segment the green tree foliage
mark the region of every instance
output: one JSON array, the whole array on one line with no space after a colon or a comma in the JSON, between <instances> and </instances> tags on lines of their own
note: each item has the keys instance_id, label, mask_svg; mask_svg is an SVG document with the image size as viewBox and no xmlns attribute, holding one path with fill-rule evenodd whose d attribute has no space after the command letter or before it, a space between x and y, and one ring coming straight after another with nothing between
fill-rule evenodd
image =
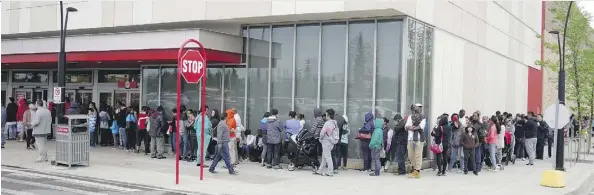
<instances>
[{"instance_id":1,"label":"green tree foliage","mask_svg":"<svg viewBox=\"0 0 594 195\"><path fill-rule=\"evenodd\" d=\"M574 3L570 15L566 33L565 60L566 82L566 97L568 101L576 102L576 106L571 106L571 109L580 117L592 109L592 94L594 87L594 56L593 43L591 38L594 34L589 24L591 18L589 13L585 13ZM558 1L553 3L555 4L550 10L553 15L553 24L558 27L553 29L560 32L561 43L563 43L564 22L567 16L567 10L569 6L569 2ZM538 64L545 66L556 72L560 72L559 60L553 58L554 60L539 61ZM556 38L545 44L545 48L558 55L560 49Z\"/></svg>"}]
</instances>

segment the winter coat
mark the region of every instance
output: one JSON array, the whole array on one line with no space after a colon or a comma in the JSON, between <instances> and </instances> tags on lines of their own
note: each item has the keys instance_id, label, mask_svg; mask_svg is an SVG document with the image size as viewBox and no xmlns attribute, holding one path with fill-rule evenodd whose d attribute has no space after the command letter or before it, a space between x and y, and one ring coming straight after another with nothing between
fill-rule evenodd
<instances>
[{"instance_id":1,"label":"winter coat","mask_svg":"<svg viewBox=\"0 0 594 195\"><path fill-rule=\"evenodd\" d=\"M31 129L33 128L31 124L32 122L32 118L35 113L36 112L30 109L26 111L25 112L23 115L23 121L24 129L26 130Z\"/></svg>"},{"instance_id":2,"label":"winter coat","mask_svg":"<svg viewBox=\"0 0 594 195\"><path fill-rule=\"evenodd\" d=\"M365 133L367 134L372 132L373 130L374 132L374 120L373 122L374 117L372 113L369 112L365 114L364 119L365 122L363 126L359 129L359 133ZM383 125L383 121L382 124L380 127L379 126L380 130L382 125Z\"/></svg>"},{"instance_id":3,"label":"winter coat","mask_svg":"<svg viewBox=\"0 0 594 195\"><path fill-rule=\"evenodd\" d=\"M7 115L6 118L6 122L11 123L11 122L15 122L17 121L16 119L18 107L16 103L12 102L13 103L9 103L6 108Z\"/></svg>"},{"instance_id":4,"label":"winter coat","mask_svg":"<svg viewBox=\"0 0 594 195\"><path fill-rule=\"evenodd\" d=\"M29 110L28 106L25 100L24 99L20 99L18 102L18 107L16 115L16 121L20 121L19 122L23 121L24 113L28 110Z\"/></svg>"},{"instance_id":5,"label":"winter coat","mask_svg":"<svg viewBox=\"0 0 594 195\"><path fill-rule=\"evenodd\" d=\"M377 119L375 119L375 127L373 131L372 136L370 141L369 146L371 149L375 149L382 148L383 146L383 140L384 140L383 136L383 132L382 128L384 120L379 118Z\"/></svg>"},{"instance_id":6,"label":"winter coat","mask_svg":"<svg viewBox=\"0 0 594 195\"><path fill-rule=\"evenodd\" d=\"M162 112L157 112L153 114L149 120L150 126L149 135L152 137L163 137L168 128L167 122L164 120Z\"/></svg>"},{"instance_id":7,"label":"winter coat","mask_svg":"<svg viewBox=\"0 0 594 195\"><path fill-rule=\"evenodd\" d=\"M270 116L267 120L267 127L266 125L267 133L267 143L270 144L277 144L281 143L282 135L282 129L279 121L276 116Z\"/></svg>"},{"instance_id":8,"label":"winter coat","mask_svg":"<svg viewBox=\"0 0 594 195\"><path fill-rule=\"evenodd\" d=\"M235 114L232 109L230 109L226 111L227 115L226 121L225 122L227 126L229 132L229 136L232 140L236 138L237 122L235 119Z\"/></svg>"}]
</instances>

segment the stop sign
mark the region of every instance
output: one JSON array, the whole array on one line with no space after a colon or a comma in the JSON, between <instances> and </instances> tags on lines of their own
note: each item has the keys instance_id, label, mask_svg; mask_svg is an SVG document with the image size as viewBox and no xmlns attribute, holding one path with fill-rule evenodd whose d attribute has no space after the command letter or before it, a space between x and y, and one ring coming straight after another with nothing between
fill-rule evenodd
<instances>
[{"instance_id":1,"label":"stop sign","mask_svg":"<svg viewBox=\"0 0 594 195\"><path fill-rule=\"evenodd\" d=\"M181 71L181 75L183 76L187 83L198 83L204 74L204 70L206 65L206 61L203 57L199 51L193 50L187 50L185 54L180 58L180 62L181 66L179 71Z\"/></svg>"}]
</instances>

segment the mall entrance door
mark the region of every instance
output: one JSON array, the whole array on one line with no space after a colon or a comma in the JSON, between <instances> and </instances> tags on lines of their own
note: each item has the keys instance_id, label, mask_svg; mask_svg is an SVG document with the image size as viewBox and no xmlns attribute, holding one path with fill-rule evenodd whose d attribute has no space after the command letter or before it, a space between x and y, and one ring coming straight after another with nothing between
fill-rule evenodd
<instances>
[{"instance_id":1,"label":"mall entrance door","mask_svg":"<svg viewBox=\"0 0 594 195\"><path fill-rule=\"evenodd\" d=\"M140 100L140 94L139 90L115 90L113 91L104 91L100 92L99 97L102 103L103 102L104 102L113 107L115 105L120 102L124 103L126 106L130 106L138 108Z\"/></svg>"},{"instance_id":2,"label":"mall entrance door","mask_svg":"<svg viewBox=\"0 0 594 195\"><path fill-rule=\"evenodd\" d=\"M13 97L18 100L19 99L24 98L27 100L31 100L31 104L37 101L38 100L42 100L47 101L47 89L36 88L30 89L32 88L16 88L12 91L14 92Z\"/></svg>"},{"instance_id":3,"label":"mall entrance door","mask_svg":"<svg viewBox=\"0 0 594 195\"><path fill-rule=\"evenodd\" d=\"M67 89L65 95L66 99L68 99L72 102L76 102L80 104L80 108L82 109L83 113L86 113L90 103L93 102L93 94L92 90L72 89Z\"/></svg>"}]
</instances>

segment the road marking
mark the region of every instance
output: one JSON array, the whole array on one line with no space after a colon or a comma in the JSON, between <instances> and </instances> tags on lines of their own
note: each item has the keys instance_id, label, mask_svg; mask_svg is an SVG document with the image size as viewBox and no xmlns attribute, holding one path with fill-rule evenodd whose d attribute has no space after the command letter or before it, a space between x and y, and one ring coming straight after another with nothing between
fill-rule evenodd
<instances>
[{"instance_id":1,"label":"road marking","mask_svg":"<svg viewBox=\"0 0 594 195\"><path fill-rule=\"evenodd\" d=\"M1 177L2 182L3 181L20 184L38 187L45 188L62 191L71 192L80 194L91 195L108 195L103 193L98 193L81 190L77 189L59 186L52 185L39 183L35 182L26 181L15 179L5 177Z\"/></svg>"},{"instance_id":2,"label":"road marking","mask_svg":"<svg viewBox=\"0 0 594 195\"><path fill-rule=\"evenodd\" d=\"M38 194L26 192L21 191L17 191L4 188L2 188L1 191L2 194L17 195L38 195Z\"/></svg>"},{"instance_id":3,"label":"road marking","mask_svg":"<svg viewBox=\"0 0 594 195\"><path fill-rule=\"evenodd\" d=\"M54 176L42 174L34 173L18 170L7 169L3 169L3 171L14 173L19 174L17 175L28 176L34 178L42 177L44 178L60 180L65 181L69 183L73 183L80 184L84 186L91 186L95 187L111 189L115 191L128 192L132 192L141 191L141 190L125 188L117 186L105 184L103 183L97 183L80 180L77 180L73 179Z\"/></svg>"}]
</instances>

